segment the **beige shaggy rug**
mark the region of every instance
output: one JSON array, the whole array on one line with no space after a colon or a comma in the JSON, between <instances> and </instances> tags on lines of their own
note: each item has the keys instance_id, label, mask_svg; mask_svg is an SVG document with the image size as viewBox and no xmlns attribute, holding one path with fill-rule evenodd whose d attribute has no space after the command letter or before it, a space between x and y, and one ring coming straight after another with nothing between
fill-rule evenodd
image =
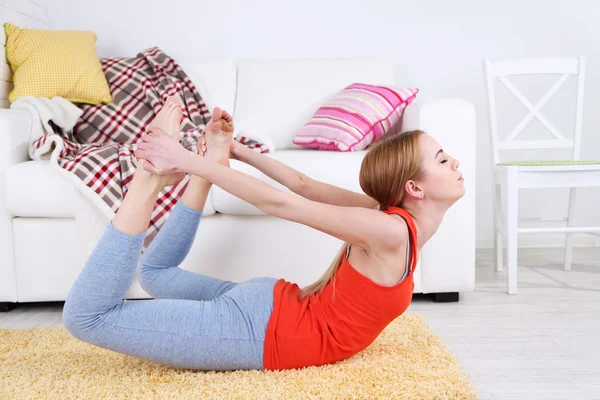
<instances>
[{"instance_id":1,"label":"beige shaggy rug","mask_svg":"<svg viewBox=\"0 0 600 400\"><path fill-rule=\"evenodd\" d=\"M420 314L408 314L400 317L391 323L371 346L353 357L331 365L275 372L267 371L206 372L173 368L97 347L74 338L64 328L0 329L0 399L215 399L321 399L325 398L414 399L474 399L478 397L475 388L457 360L430 329Z\"/></svg>"}]
</instances>

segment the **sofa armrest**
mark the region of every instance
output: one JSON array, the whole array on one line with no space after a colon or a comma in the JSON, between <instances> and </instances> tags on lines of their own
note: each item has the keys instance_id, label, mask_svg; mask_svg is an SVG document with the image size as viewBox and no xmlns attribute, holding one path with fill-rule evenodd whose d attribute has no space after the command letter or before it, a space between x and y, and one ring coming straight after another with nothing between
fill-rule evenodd
<instances>
[{"instance_id":1,"label":"sofa armrest","mask_svg":"<svg viewBox=\"0 0 600 400\"><path fill-rule=\"evenodd\" d=\"M0 109L0 302L16 302L18 298L16 287L16 275L14 259L12 223L13 217L6 208L6 201L5 170L11 166L29 160L28 151L30 133L32 128L32 119L29 113L23 110Z\"/></svg>"},{"instance_id":2,"label":"sofa armrest","mask_svg":"<svg viewBox=\"0 0 600 400\"><path fill-rule=\"evenodd\" d=\"M9 166L29 160L28 151L30 133L32 128L32 119L30 114L24 110L20 110L0 109L0 171L4 171Z\"/></svg>"},{"instance_id":3,"label":"sofa armrest","mask_svg":"<svg viewBox=\"0 0 600 400\"><path fill-rule=\"evenodd\" d=\"M448 99L438 99L427 101L422 101L416 100L407 107L404 112L402 122L402 131L420 129L425 131L443 145L457 137L460 137L460 131L474 130L475 126L475 110L473 104L461 99L453 98Z\"/></svg>"},{"instance_id":4,"label":"sofa armrest","mask_svg":"<svg viewBox=\"0 0 600 400\"><path fill-rule=\"evenodd\" d=\"M437 232L422 249L422 264L421 273L423 293L435 293L451 291L469 291L474 289L475 273L475 226L476 122L474 106L470 103L460 99L442 99L424 102L416 101L407 107L403 117L402 130L421 129L437 140L445 151L460 162L459 170L464 174L466 194L448 210Z\"/></svg>"}]
</instances>

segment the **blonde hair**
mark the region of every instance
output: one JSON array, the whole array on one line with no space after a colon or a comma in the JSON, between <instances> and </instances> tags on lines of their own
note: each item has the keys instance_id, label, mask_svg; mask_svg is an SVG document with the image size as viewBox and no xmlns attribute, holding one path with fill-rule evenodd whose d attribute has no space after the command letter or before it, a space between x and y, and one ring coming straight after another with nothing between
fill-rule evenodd
<instances>
[{"instance_id":1,"label":"blonde hair","mask_svg":"<svg viewBox=\"0 0 600 400\"><path fill-rule=\"evenodd\" d=\"M379 204L379 210L386 210L391 206L400 206L405 198L404 186L408 180L419 178L421 162L419 136L426 133L420 130L407 131L402 133L398 131L399 124L393 127L370 147L362 162L359 179L360 185L365 194L376 200ZM320 295L324 288L335 275L339 268L349 243L345 242L327 271L315 282L301 290L299 298L303 299L312 294Z\"/></svg>"}]
</instances>

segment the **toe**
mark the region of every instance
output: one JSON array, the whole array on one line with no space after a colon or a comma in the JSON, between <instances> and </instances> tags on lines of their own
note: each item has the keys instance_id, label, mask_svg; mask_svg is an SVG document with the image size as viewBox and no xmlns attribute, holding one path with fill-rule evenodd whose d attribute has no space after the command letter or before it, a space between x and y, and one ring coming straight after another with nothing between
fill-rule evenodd
<instances>
[{"instance_id":1,"label":"toe","mask_svg":"<svg viewBox=\"0 0 600 400\"><path fill-rule=\"evenodd\" d=\"M170 96L165 103L165 108L166 106L168 110L171 111L179 107L179 104L175 96Z\"/></svg>"},{"instance_id":2,"label":"toe","mask_svg":"<svg viewBox=\"0 0 600 400\"><path fill-rule=\"evenodd\" d=\"M216 121L220 120L223 116L223 112L220 108L216 107L215 107L213 111L212 118L212 119Z\"/></svg>"}]
</instances>

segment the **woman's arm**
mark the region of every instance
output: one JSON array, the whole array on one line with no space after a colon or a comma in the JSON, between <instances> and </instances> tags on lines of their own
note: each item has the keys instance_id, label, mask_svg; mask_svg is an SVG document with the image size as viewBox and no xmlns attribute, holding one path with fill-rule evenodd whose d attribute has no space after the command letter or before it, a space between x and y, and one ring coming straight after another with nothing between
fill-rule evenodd
<instances>
[{"instance_id":1,"label":"woman's arm","mask_svg":"<svg viewBox=\"0 0 600 400\"><path fill-rule=\"evenodd\" d=\"M370 209L358 207L344 207L331 205L313 201L278 190L265 182L238 171L202 158L191 152L187 152L186 156L182 158L177 168L186 172L202 177L220 187L231 194L252 204L267 214L306 225L336 237L341 240L353 243L365 249L395 250L406 240L407 234L406 226L394 218L390 218L386 214Z\"/></svg>"},{"instance_id":2,"label":"woman's arm","mask_svg":"<svg viewBox=\"0 0 600 400\"><path fill-rule=\"evenodd\" d=\"M236 142L232 144L231 151L235 158L256 168L274 180L285 186L293 192L310 200L323 203L347 207L356 207L373 208L378 205L377 201L370 197L364 194L355 192L322 182L315 180L275 159L256 152Z\"/></svg>"},{"instance_id":3,"label":"woman's arm","mask_svg":"<svg viewBox=\"0 0 600 400\"><path fill-rule=\"evenodd\" d=\"M266 183L248 175L207 159L185 149L178 140L160 131L152 131L144 135L135 153L136 157L146 159L144 169L162 175L174 172L184 172L199 176L217 185L231 194L246 201L270 215L306 225L336 237L341 240L353 243L365 249L382 251L395 251L407 239L407 227L398 220L378 211L357 207L345 207L330 205L313 201L278 190Z\"/></svg>"}]
</instances>

